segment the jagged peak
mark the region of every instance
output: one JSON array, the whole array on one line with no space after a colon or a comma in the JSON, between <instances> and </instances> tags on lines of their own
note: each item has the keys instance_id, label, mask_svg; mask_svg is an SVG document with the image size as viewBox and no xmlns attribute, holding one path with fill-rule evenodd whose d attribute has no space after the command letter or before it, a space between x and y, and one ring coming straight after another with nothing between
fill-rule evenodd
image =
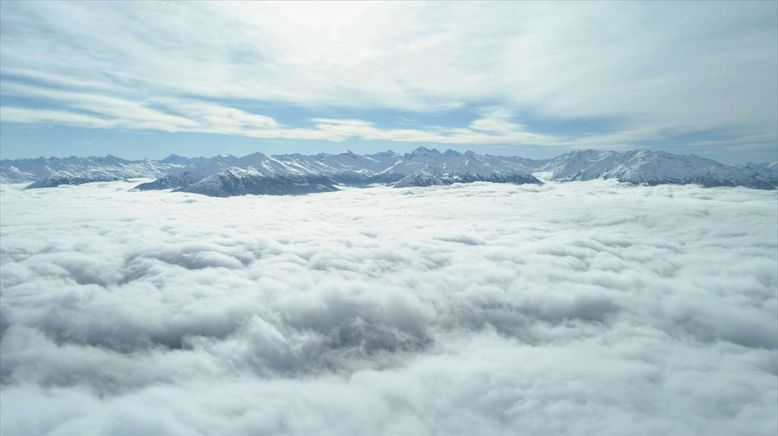
<instances>
[{"instance_id":1,"label":"jagged peak","mask_svg":"<svg viewBox=\"0 0 778 436\"><path fill-rule=\"evenodd\" d=\"M425 155L440 155L441 153L437 149L433 148L432 149L424 147L425 146L420 146L411 152L410 155L414 156Z\"/></svg>"},{"instance_id":2,"label":"jagged peak","mask_svg":"<svg viewBox=\"0 0 778 436\"><path fill-rule=\"evenodd\" d=\"M304 155L299 154L270 157L258 151L239 158L231 155L220 155L210 158L186 158L173 154L160 161L129 161L113 156L81 158L77 157L16 160L3 160L0 175L5 180L33 181L56 176L63 176L63 180L97 180L98 175L109 175L123 179L143 177L170 177L182 185L206 178L226 168L231 170L226 173L236 177L298 177L303 176L332 177L345 184L372 181L376 183L389 183L414 173L443 174L458 180L474 181L481 179L502 180L524 180L523 176L539 171L556 181L586 180L609 178L634 183L700 183L710 187L719 184L747 186L768 189L778 186L778 177L774 174L778 164L728 165L694 155L682 155L652 150L609 151L592 149L573 150L549 160L523 160L508 156L489 156L468 150L464 153L448 149L442 153L438 150L421 146L412 152L401 155L390 151L361 155L350 150L337 155L330 154ZM182 159L179 165L165 165L161 163ZM304 157L293 162L288 156Z\"/></svg>"},{"instance_id":3,"label":"jagged peak","mask_svg":"<svg viewBox=\"0 0 778 436\"><path fill-rule=\"evenodd\" d=\"M261 159L268 158L266 157L268 156L263 153L259 152L254 152L241 157L241 159L247 158L248 159Z\"/></svg>"}]
</instances>

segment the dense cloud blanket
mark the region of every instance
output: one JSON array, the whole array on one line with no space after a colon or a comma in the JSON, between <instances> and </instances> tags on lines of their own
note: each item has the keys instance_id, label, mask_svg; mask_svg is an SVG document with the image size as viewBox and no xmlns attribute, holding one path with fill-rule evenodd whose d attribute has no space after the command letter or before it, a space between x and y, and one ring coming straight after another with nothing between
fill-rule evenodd
<instances>
[{"instance_id":1,"label":"dense cloud blanket","mask_svg":"<svg viewBox=\"0 0 778 436\"><path fill-rule=\"evenodd\" d=\"M24 191L21 185L1 185L0 434L7 435L283 435L287 434L604 435L775 434L778 429L777 288L778 212L776 191L688 186L625 186L612 181L517 186L480 183L430 188L367 188L293 197L254 196L215 198L183 193L129 191L134 184L115 182Z\"/></svg>"}]
</instances>

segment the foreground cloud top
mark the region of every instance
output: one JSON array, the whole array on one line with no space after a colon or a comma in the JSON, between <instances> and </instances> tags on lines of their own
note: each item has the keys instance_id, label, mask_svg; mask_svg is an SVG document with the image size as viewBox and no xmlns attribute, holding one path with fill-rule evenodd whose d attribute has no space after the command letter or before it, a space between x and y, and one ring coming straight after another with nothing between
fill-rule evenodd
<instances>
[{"instance_id":1,"label":"foreground cloud top","mask_svg":"<svg viewBox=\"0 0 778 436\"><path fill-rule=\"evenodd\" d=\"M18 186L0 185L2 315L0 432L7 435L66 434L184 435L199 434L371 434L512 434L518 429L534 434L775 434L776 428L777 272L776 191L686 186L628 187L607 180L567 184L523 185L468 184L445 187L352 189L303 197L212 198L183 193L131 192L125 181L25 191Z\"/></svg>"}]
</instances>

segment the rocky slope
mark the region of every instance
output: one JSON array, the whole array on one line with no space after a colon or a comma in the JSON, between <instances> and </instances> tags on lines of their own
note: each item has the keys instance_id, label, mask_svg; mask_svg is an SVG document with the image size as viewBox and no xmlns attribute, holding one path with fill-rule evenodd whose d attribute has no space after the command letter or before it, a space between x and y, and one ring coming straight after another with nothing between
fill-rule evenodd
<instances>
[{"instance_id":1,"label":"rocky slope","mask_svg":"<svg viewBox=\"0 0 778 436\"><path fill-rule=\"evenodd\" d=\"M228 196L250 194L300 194L331 191L343 185L360 186L378 183L401 187L443 185L475 182L512 183L542 183L541 179L564 182L600 179L612 179L635 184L698 184L704 186L742 186L761 189L778 188L778 163L731 166L693 155L679 155L663 152L641 150L624 152L585 150L566 153L549 160L533 160L516 157L483 155L471 152L441 151L421 147L409 153L400 154L390 151L365 155L353 153L305 155L298 154L268 155L256 153L240 157L222 155L209 158L189 158L173 155L159 161L129 161L112 156L83 158L44 158L0 161L0 180L11 183L30 182L29 188L55 187L60 185L139 178L151 178L155 180L136 186L140 190L168 189L214 196Z\"/></svg>"}]
</instances>

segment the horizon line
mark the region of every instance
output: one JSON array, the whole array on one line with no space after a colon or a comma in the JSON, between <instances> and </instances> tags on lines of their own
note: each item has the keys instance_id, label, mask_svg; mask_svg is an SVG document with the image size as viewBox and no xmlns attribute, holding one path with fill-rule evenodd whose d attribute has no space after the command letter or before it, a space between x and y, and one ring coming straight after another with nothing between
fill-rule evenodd
<instances>
[{"instance_id":1,"label":"horizon line","mask_svg":"<svg viewBox=\"0 0 778 436\"><path fill-rule=\"evenodd\" d=\"M549 158L530 158L515 154L503 154L479 153L472 150L460 151L449 148L442 150L436 147L420 146L408 152L397 152L391 149L370 153L357 153L351 150L337 153L323 152L307 154L298 152L288 153L277 153L269 154L258 151L240 155L233 154L195 155L188 156L177 153L171 153L164 157L155 159L151 158L131 159L111 153L104 155L94 155L44 156L8 158L0 158L0 161L16 161L46 159L63 159L76 158L80 159L97 158L115 158L131 162L148 161L162 161L175 157L190 159L210 159L218 157L232 157L241 158L256 154L260 154L271 157L278 156L290 156L294 155L307 156L329 155L334 156L348 154L352 154L360 156L370 156L385 153L393 153L401 156L415 153L420 150L434 151L440 154L451 152L458 154L472 153L480 156L513 157L536 161L550 160L563 155L579 152L603 152L620 153L639 152L664 153L677 156L689 156L707 159L720 163L725 163L720 160L692 153L674 153L663 150L653 150L637 148L628 150L598 149L587 148L583 149L577 149L557 154ZM778 155L775 160L753 161L746 163L769 163L778 162ZM735 166L744 164L726 164Z\"/></svg>"}]
</instances>

